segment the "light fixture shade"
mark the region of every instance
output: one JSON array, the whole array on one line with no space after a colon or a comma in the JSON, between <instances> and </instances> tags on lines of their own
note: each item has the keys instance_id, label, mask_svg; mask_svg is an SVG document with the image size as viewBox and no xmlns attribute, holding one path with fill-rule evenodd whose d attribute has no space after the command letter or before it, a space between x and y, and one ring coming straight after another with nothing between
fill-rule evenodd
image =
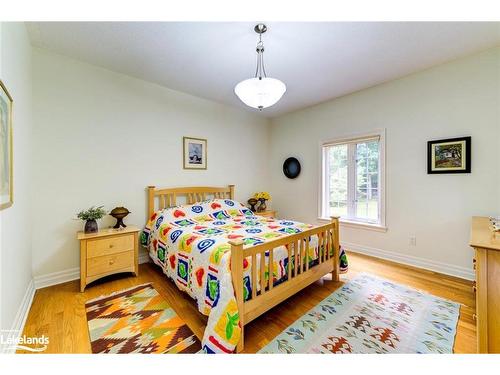
<instances>
[{"instance_id":1,"label":"light fixture shade","mask_svg":"<svg viewBox=\"0 0 500 375\"><path fill-rule=\"evenodd\" d=\"M241 101L247 105L254 108L261 109L269 107L278 102L286 91L286 86L282 81L272 78L263 77L261 78L252 78L239 82L235 87L234 91Z\"/></svg>"}]
</instances>

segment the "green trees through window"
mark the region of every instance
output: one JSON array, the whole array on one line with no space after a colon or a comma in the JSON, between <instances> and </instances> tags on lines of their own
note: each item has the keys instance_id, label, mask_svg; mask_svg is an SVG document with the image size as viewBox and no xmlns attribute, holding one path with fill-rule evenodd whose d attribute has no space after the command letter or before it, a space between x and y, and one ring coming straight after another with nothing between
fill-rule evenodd
<instances>
[{"instance_id":1,"label":"green trees through window","mask_svg":"<svg viewBox=\"0 0 500 375\"><path fill-rule=\"evenodd\" d=\"M330 199L329 203L330 211L330 215L347 216L347 208L348 196L347 192L348 188L348 160L347 145L331 146L328 153L329 163L329 189L328 193Z\"/></svg>"},{"instance_id":2,"label":"green trees through window","mask_svg":"<svg viewBox=\"0 0 500 375\"><path fill-rule=\"evenodd\" d=\"M371 222L380 222L380 143L378 138L375 139L367 139L339 144L324 146L325 168L326 175L323 179L326 185L324 191L326 195L323 199L326 206L323 210L327 216L336 215L349 219Z\"/></svg>"}]
</instances>

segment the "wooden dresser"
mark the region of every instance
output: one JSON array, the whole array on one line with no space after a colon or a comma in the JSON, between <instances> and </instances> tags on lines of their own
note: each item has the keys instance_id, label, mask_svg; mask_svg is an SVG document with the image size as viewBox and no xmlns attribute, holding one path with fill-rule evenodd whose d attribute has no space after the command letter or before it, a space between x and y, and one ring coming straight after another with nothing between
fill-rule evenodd
<instances>
[{"instance_id":1,"label":"wooden dresser","mask_svg":"<svg viewBox=\"0 0 500 375\"><path fill-rule=\"evenodd\" d=\"M86 234L83 232L78 232L77 237L80 241L80 289L82 293L86 286L93 281L112 274L124 272L133 272L137 277L138 273L138 232L141 230L133 226L128 226L123 229L104 229L92 234Z\"/></svg>"},{"instance_id":2,"label":"wooden dresser","mask_svg":"<svg viewBox=\"0 0 500 375\"><path fill-rule=\"evenodd\" d=\"M470 246L475 249L474 263L476 282L476 318L478 350L479 353L500 353L500 232L492 232L489 227L489 219L486 217L473 217L472 222Z\"/></svg>"}]
</instances>

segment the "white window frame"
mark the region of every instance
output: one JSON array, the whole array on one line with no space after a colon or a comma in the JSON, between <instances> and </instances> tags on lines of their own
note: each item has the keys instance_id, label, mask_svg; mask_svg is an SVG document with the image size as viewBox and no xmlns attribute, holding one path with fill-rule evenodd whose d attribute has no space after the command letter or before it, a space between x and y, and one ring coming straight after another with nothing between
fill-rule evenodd
<instances>
[{"instance_id":1,"label":"white window frame","mask_svg":"<svg viewBox=\"0 0 500 375\"><path fill-rule=\"evenodd\" d=\"M320 143L320 161L319 199L318 201L319 215L318 219L322 221L330 221L326 205L329 188L328 190L326 179L328 175L328 159L326 155L329 146L358 142L377 138L379 142L379 222L371 222L370 220L341 218L340 222L342 226L355 228L368 229L385 232L387 230L386 223L386 209L385 204L386 200L385 167L385 129L378 129L370 132L359 134L354 134L334 139L325 140ZM348 176L348 189L355 189L356 183L356 173L350 173ZM355 163L353 149L348 147L348 163ZM347 205L353 205L354 201L350 200Z\"/></svg>"}]
</instances>

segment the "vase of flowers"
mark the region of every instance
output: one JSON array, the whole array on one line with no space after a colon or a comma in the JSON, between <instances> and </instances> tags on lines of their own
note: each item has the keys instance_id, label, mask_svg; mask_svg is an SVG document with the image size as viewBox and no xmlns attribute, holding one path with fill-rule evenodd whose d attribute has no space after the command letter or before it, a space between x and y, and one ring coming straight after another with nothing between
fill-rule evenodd
<instances>
[{"instance_id":1,"label":"vase of flowers","mask_svg":"<svg viewBox=\"0 0 500 375\"><path fill-rule=\"evenodd\" d=\"M104 210L103 206L95 207L93 206L88 209L81 211L77 214L77 218L81 220L85 221L85 225L84 230L85 233L95 233L98 231L98 227L97 220L102 219L106 215L106 211Z\"/></svg>"},{"instance_id":2,"label":"vase of flowers","mask_svg":"<svg viewBox=\"0 0 500 375\"><path fill-rule=\"evenodd\" d=\"M257 212L262 212L266 210L267 208L266 201L271 199L271 197L269 193L267 192L258 192L254 194L254 198L258 200L259 201L259 205L257 208Z\"/></svg>"}]
</instances>

